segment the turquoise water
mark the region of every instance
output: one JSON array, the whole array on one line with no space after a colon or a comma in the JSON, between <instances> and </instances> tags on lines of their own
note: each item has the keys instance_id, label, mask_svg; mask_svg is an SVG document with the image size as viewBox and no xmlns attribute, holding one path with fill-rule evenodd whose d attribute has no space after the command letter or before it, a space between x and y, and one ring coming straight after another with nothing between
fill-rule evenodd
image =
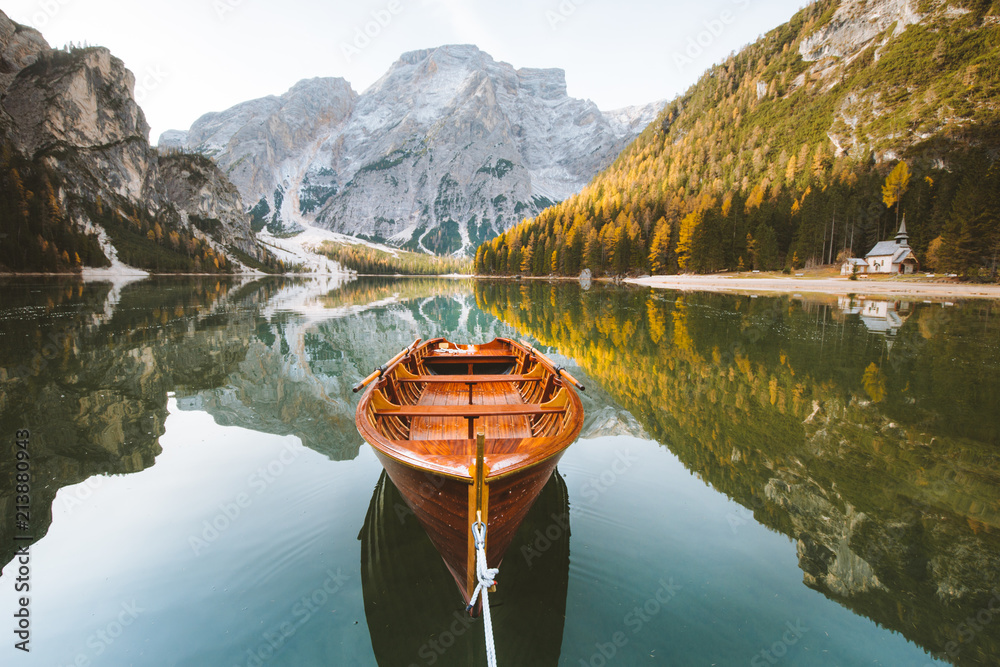
<instances>
[{"instance_id":1,"label":"turquoise water","mask_svg":"<svg viewBox=\"0 0 1000 667\"><path fill-rule=\"evenodd\" d=\"M501 564L493 616L500 665L995 665L1000 629L989 607L998 586L1000 498L996 402L1000 361L995 303L903 303L829 298L760 298L567 285L375 280L346 283L269 280L246 284L194 279L159 279L120 286L29 280L8 281L0 314L0 429L11 442L0 463L14 470L14 432L30 430L31 510L27 531L15 524L15 479L0 484L1 610L9 619L17 611L15 537L30 536L30 654L15 650L12 632L0 650L5 665L484 665L482 620L469 621L444 565L354 429L352 384L416 337L475 342L505 336L531 339L572 368L586 384L587 422Z\"/></svg>"}]
</instances>

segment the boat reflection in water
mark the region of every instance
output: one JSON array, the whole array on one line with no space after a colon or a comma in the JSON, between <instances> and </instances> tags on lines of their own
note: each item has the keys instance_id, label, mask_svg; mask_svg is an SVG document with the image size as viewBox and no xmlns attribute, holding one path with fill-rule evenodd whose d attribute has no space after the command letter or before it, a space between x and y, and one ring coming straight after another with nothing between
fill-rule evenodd
<instances>
[{"instance_id":1,"label":"boat reflection in water","mask_svg":"<svg viewBox=\"0 0 1000 667\"><path fill-rule=\"evenodd\" d=\"M375 489L359 538L361 542L361 571L365 611L377 664L386 667L421 665L462 665L485 664L483 619L470 617L455 596L453 578L424 530L384 471ZM565 482L557 472L549 480L517 532L500 567L496 593L489 595L498 661L509 665L557 665L560 654L565 616L568 580L570 531L568 494Z\"/></svg>"}]
</instances>

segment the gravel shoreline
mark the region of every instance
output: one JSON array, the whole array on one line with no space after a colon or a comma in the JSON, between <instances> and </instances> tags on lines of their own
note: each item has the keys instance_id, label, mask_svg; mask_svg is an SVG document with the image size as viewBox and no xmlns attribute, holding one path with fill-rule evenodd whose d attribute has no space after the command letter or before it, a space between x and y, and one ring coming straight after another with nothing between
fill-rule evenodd
<instances>
[{"instance_id":1,"label":"gravel shoreline","mask_svg":"<svg viewBox=\"0 0 1000 667\"><path fill-rule=\"evenodd\" d=\"M768 277L764 278L749 278L730 276L679 275L675 276L659 276L625 280L629 283L657 288L691 291L715 291L797 293L810 293L872 295L883 295L904 297L979 298L1000 299L1000 285L969 284L946 282L926 282L882 280L850 280L846 278L823 278L813 279Z\"/></svg>"}]
</instances>

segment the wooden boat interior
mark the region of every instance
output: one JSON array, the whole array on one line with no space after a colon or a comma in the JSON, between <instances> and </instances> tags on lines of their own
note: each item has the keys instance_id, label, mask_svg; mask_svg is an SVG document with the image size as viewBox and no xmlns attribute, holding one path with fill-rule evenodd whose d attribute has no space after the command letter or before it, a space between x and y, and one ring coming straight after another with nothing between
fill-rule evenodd
<instances>
[{"instance_id":1,"label":"wooden boat interior","mask_svg":"<svg viewBox=\"0 0 1000 667\"><path fill-rule=\"evenodd\" d=\"M547 360L506 339L498 339L483 345L457 345L442 338L426 342L385 369L364 408L364 424L377 434L381 451L392 458L451 477L470 479L469 464L476 454L475 435L481 427L486 434L485 457L488 481L554 455L566 447L565 435L583 420L579 399L565 387L563 379Z\"/></svg>"}]
</instances>

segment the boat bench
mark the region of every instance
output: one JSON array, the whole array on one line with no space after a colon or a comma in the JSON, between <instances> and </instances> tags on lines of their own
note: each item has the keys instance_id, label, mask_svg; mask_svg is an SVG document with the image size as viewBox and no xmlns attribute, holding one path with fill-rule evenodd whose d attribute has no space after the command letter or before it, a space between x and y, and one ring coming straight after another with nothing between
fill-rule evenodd
<instances>
[{"instance_id":1,"label":"boat bench","mask_svg":"<svg viewBox=\"0 0 1000 667\"><path fill-rule=\"evenodd\" d=\"M519 361L519 356L511 354L459 354L445 355L429 354L421 358L421 361L425 363L454 363L458 364L477 363L507 363Z\"/></svg>"},{"instance_id":2,"label":"boat bench","mask_svg":"<svg viewBox=\"0 0 1000 667\"><path fill-rule=\"evenodd\" d=\"M377 418L405 417L414 418L465 418L468 424L467 439L475 438L475 421L480 418L525 417L540 417L566 414L567 406L545 406L534 404L508 404L486 405L477 404L475 405L420 405L375 409L373 414Z\"/></svg>"},{"instance_id":3,"label":"boat bench","mask_svg":"<svg viewBox=\"0 0 1000 667\"><path fill-rule=\"evenodd\" d=\"M566 413L566 406L550 407L534 404L502 404L500 405L425 405L403 406L396 408L381 408L374 411L375 416L418 417L463 417L469 419L481 417L504 416L536 416Z\"/></svg>"},{"instance_id":4,"label":"boat bench","mask_svg":"<svg viewBox=\"0 0 1000 667\"><path fill-rule=\"evenodd\" d=\"M461 384L478 384L500 382L524 382L541 381L547 379L541 376L515 375L418 375L410 377L396 377L397 382L440 384L456 383Z\"/></svg>"}]
</instances>

